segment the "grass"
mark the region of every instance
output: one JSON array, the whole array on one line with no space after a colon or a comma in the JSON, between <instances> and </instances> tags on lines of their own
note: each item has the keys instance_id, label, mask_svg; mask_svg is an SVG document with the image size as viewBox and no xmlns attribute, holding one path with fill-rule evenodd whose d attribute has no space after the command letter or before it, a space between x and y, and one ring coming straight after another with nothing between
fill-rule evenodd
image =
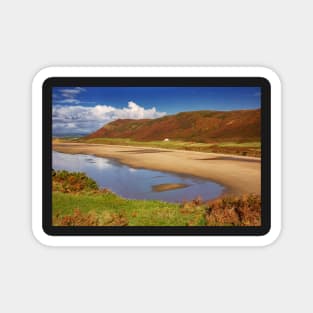
<instances>
[{"instance_id":1,"label":"grass","mask_svg":"<svg viewBox=\"0 0 313 313\"><path fill-rule=\"evenodd\" d=\"M218 145L221 147L244 147L260 149L261 147L261 143L259 142L226 142L224 143L219 143Z\"/></svg>"},{"instance_id":2,"label":"grass","mask_svg":"<svg viewBox=\"0 0 313 313\"><path fill-rule=\"evenodd\" d=\"M53 192L53 213L56 226L64 224L64 217L75 215L78 211L82 215L91 215L98 219L97 225L110 225L115 218L123 219L123 224L129 226L185 226L195 222L198 225L204 224L204 211L202 207L196 208L188 214L181 214L179 204L150 200L132 200L124 199L112 193L108 193L90 194L86 193L82 194L66 194L59 192Z\"/></svg>"},{"instance_id":3,"label":"grass","mask_svg":"<svg viewBox=\"0 0 313 313\"><path fill-rule=\"evenodd\" d=\"M55 143L62 142L76 142L94 144L124 145L130 146L151 147L166 149L172 149L192 151L205 152L232 154L246 156L261 157L261 142L214 142L210 143L190 142L176 140L164 141L136 141L131 139L125 138L95 138L91 139L79 138L58 138L54 141Z\"/></svg>"},{"instance_id":4,"label":"grass","mask_svg":"<svg viewBox=\"0 0 313 313\"><path fill-rule=\"evenodd\" d=\"M204 223L204 209L199 207L189 214L182 215L180 212L180 205L178 204L152 200L133 200L125 199L117 195L106 189L99 189L95 181L90 178L83 173L52 170L53 206L53 217L54 225L83 225L90 224L94 226L99 225L119 225L121 224L131 226L137 225L154 226L175 225L184 226L196 220L198 224Z\"/></svg>"},{"instance_id":5,"label":"grass","mask_svg":"<svg viewBox=\"0 0 313 313\"><path fill-rule=\"evenodd\" d=\"M125 199L117 195L106 189L99 189L96 183L92 179L87 177L84 173L75 173L64 171L53 171L53 195L52 199L53 207L53 225L56 226L253 226L260 225L261 221L261 209L260 196L252 195L237 197L228 197L208 202L205 202L198 198L191 201L180 203L170 203L154 200L135 200Z\"/></svg>"}]
</instances>

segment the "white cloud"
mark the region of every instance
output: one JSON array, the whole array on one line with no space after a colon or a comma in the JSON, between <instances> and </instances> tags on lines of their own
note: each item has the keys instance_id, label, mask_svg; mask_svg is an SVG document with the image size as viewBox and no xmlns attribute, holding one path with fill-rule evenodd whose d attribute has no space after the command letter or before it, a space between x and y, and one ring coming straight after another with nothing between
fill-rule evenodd
<instances>
[{"instance_id":1,"label":"white cloud","mask_svg":"<svg viewBox=\"0 0 313 313\"><path fill-rule=\"evenodd\" d=\"M67 98L69 99L60 100L56 103L60 104L79 104L80 102L79 100L72 98Z\"/></svg>"},{"instance_id":2,"label":"white cloud","mask_svg":"<svg viewBox=\"0 0 313 313\"><path fill-rule=\"evenodd\" d=\"M86 89L79 87L74 87L76 88L71 88L61 89L60 92L63 97L68 98L74 98L79 94L82 92L86 91Z\"/></svg>"},{"instance_id":3,"label":"white cloud","mask_svg":"<svg viewBox=\"0 0 313 313\"><path fill-rule=\"evenodd\" d=\"M123 108L117 108L106 105L97 105L92 107L88 107L79 105L72 106L58 105L54 105L52 114L53 124L53 133L55 136L66 135L88 134L100 128L105 124L117 119L141 119L145 118L152 119L164 116L166 112L158 112L155 107L148 109L140 106L133 102L128 102L128 106Z\"/></svg>"}]
</instances>

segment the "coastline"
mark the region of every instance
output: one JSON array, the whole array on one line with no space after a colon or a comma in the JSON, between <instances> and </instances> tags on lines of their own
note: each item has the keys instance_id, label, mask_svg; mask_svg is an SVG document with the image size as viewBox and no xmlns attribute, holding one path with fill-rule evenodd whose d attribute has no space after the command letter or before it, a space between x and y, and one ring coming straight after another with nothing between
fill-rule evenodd
<instances>
[{"instance_id":1,"label":"coastline","mask_svg":"<svg viewBox=\"0 0 313 313\"><path fill-rule=\"evenodd\" d=\"M53 143L52 149L58 152L73 154L87 154L96 156L116 159L120 162L135 168L142 168L196 176L214 181L224 186L226 191L222 194L242 194L251 193L260 194L261 188L261 163L259 158L238 156L212 153L154 148L114 145L75 143Z\"/></svg>"}]
</instances>

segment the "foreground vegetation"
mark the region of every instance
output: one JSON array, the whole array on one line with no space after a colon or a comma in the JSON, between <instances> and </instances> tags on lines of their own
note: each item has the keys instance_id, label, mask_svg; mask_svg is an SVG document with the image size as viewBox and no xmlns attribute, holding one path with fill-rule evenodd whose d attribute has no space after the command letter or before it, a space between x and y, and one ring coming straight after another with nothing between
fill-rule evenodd
<instances>
[{"instance_id":1,"label":"foreground vegetation","mask_svg":"<svg viewBox=\"0 0 313 313\"><path fill-rule=\"evenodd\" d=\"M260 197L256 195L249 195L238 197L227 197L207 202L202 201L200 197L192 201L181 203L169 203L161 201L151 200L131 200L125 199L117 195L106 189L99 189L95 181L92 180L83 173L73 173L65 171L53 171L53 225L58 226L259 226L261 223L261 204Z\"/></svg>"},{"instance_id":2,"label":"foreground vegetation","mask_svg":"<svg viewBox=\"0 0 313 313\"><path fill-rule=\"evenodd\" d=\"M244 156L261 157L261 142L223 142L207 143L191 142L174 140L166 141L136 141L131 139L119 138L89 138L91 139L83 138L59 138L55 139L55 143L68 142L74 142L94 144L124 145L133 146L148 147L152 147L166 149L173 149L191 151L205 152L218 153L239 155Z\"/></svg>"}]
</instances>

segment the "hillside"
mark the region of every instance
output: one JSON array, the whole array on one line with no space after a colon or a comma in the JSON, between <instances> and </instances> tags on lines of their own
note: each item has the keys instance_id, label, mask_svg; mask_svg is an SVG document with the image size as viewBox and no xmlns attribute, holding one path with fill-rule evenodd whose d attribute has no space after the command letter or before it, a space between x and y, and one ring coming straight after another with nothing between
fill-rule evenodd
<instances>
[{"instance_id":1,"label":"hillside","mask_svg":"<svg viewBox=\"0 0 313 313\"><path fill-rule=\"evenodd\" d=\"M120 119L105 125L98 130L85 137L86 139L103 138L127 138L138 141L152 141L163 140L168 137L171 140L179 140L208 143L213 142L227 142L231 141L238 142L245 142L260 141L261 127L260 109L255 110L221 111L204 111L184 112L155 119L143 119L139 120L129 119Z\"/></svg>"}]
</instances>

